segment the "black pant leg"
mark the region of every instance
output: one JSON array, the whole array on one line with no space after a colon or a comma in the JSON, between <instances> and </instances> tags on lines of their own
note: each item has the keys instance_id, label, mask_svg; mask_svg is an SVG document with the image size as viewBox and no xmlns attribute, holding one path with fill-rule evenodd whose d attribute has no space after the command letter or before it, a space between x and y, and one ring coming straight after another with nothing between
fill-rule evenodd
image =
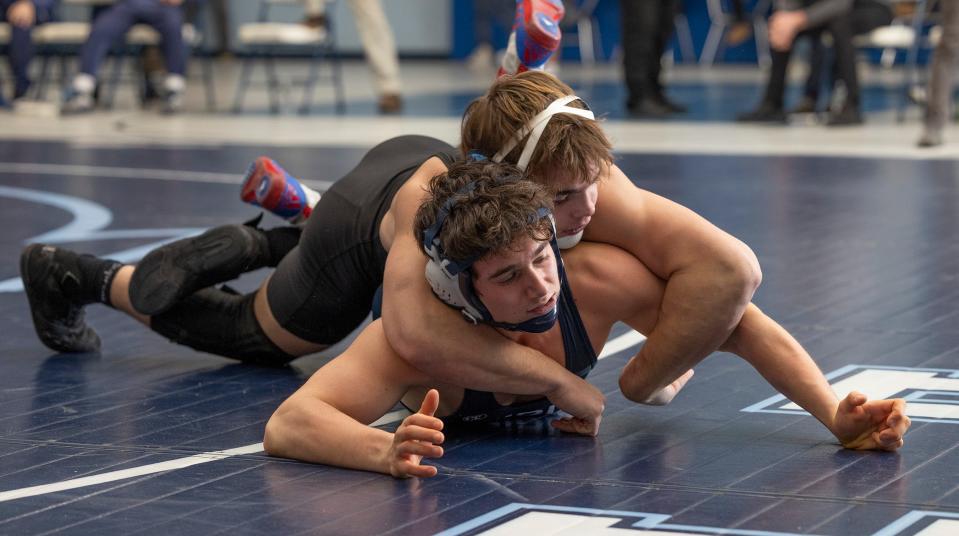
<instances>
[{"instance_id":1,"label":"black pant leg","mask_svg":"<svg viewBox=\"0 0 959 536\"><path fill-rule=\"evenodd\" d=\"M658 76L658 66L660 59L656 53L658 49L657 40L661 4L660 0L620 0L622 27L622 36L624 77L628 93L627 106L634 106L644 98L648 98L652 90L649 86L650 73L653 68Z\"/></svg>"},{"instance_id":2,"label":"black pant leg","mask_svg":"<svg viewBox=\"0 0 959 536\"><path fill-rule=\"evenodd\" d=\"M647 0L652 4L659 4L658 19L656 29L654 54L648 63L647 80L648 86L657 96L663 91L660 78L661 74L662 59L673 33L674 23L678 0Z\"/></svg>"}]
</instances>

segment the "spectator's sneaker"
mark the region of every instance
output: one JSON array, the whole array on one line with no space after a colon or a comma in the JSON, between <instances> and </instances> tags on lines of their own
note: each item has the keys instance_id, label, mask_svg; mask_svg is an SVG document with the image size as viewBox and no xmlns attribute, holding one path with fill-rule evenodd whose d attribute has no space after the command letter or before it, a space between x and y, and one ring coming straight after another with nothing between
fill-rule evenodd
<instances>
[{"instance_id":1,"label":"spectator's sneaker","mask_svg":"<svg viewBox=\"0 0 959 536\"><path fill-rule=\"evenodd\" d=\"M647 99L642 99L636 103L627 103L627 111L630 117L638 119L662 119L670 116L673 112L663 104L654 99L651 98Z\"/></svg>"},{"instance_id":2,"label":"spectator's sneaker","mask_svg":"<svg viewBox=\"0 0 959 536\"><path fill-rule=\"evenodd\" d=\"M803 96L799 103L792 109L788 113L791 115L796 115L813 114L817 112L817 99L807 96Z\"/></svg>"},{"instance_id":3,"label":"spectator's sneaker","mask_svg":"<svg viewBox=\"0 0 959 536\"><path fill-rule=\"evenodd\" d=\"M304 222L310 215L314 206L319 202L320 193L304 185L270 158L263 156L256 159L250 166L245 177L241 191L241 199L245 202L262 207L278 216L295 224Z\"/></svg>"},{"instance_id":4,"label":"spectator's sneaker","mask_svg":"<svg viewBox=\"0 0 959 536\"><path fill-rule=\"evenodd\" d=\"M179 240L160 247L147 254L136 267L131 278L129 292L131 303L138 312L151 316L164 312L184 298L203 288L237 278L242 274L265 266L269 258L269 245L263 232L255 228L257 220L243 225L227 225L211 229L197 236Z\"/></svg>"},{"instance_id":5,"label":"spectator's sneaker","mask_svg":"<svg viewBox=\"0 0 959 536\"><path fill-rule=\"evenodd\" d=\"M306 27L312 29L327 29L327 20L325 14L313 14L305 16L301 21L301 24Z\"/></svg>"},{"instance_id":6,"label":"spectator's sneaker","mask_svg":"<svg viewBox=\"0 0 959 536\"><path fill-rule=\"evenodd\" d=\"M378 103L378 109L381 114L396 114L401 112L403 107L402 98L399 94L388 93L380 96Z\"/></svg>"},{"instance_id":7,"label":"spectator's sneaker","mask_svg":"<svg viewBox=\"0 0 959 536\"><path fill-rule=\"evenodd\" d=\"M161 113L165 115L172 115L178 113L182 110L184 97L183 95L183 91L167 91L164 96L163 103L161 109Z\"/></svg>"},{"instance_id":8,"label":"spectator's sneaker","mask_svg":"<svg viewBox=\"0 0 959 536\"><path fill-rule=\"evenodd\" d=\"M542 69L553 53L559 48L562 35L559 24L566 12L561 0L517 0L517 6L513 29L508 44L498 75L513 74L533 69Z\"/></svg>"},{"instance_id":9,"label":"spectator's sneaker","mask_svg":"<svg viewBox=\"0 0 959 536\"><path fill-rule=\"evenodd\" d=\"M917 143L917 146L921 148L929 148L938 146L943 144L943 135L941 129L925 129Z\"/></svg>"},{"instance_id":10,"label":"spectator's sneaker","mask_svg":"<svg viewBox=\"0 0 959 536\"><path fill-rule=\"evenodd\" d=\"M860 125L864 123L863 119L858 106L847 105L837 111L831 111L828 117L826 124L828 126L851 126Z\"/></svg>"},{"instance_id":11,"label":"spectator's sneaker","mask_svg":"<svg viewBox=\"0 0 959 536\"><path fill-rule=\"evenodd\" d=\"M653 100L662 107L667 109L672 113L677 113L682 114L688 112L688 108L685 106L669 99L665 94L660 93L653 96Z\"/></svg>"},{"instance_id":12,"label":"spectator's sneaker","mask_svg":"<svg viewBox=\"0 0 959 536\"><path fill-rule=\"evenodd\" d=\"M85 323L83 308L85 303L76 298L82 283L76 260L77 254L69 251L42 244L32 244L22 252L20 260L20 273L29 304L36 333L44 345L59 352L78 353L99 351L100 340L96 332Z\"/></svg>"},{"instance_id":13,"label":"spectator's sneaker","mask_svg":"<svg viewBox=\"0 0 959 536\"><path fill-rule=\"evenodd\" d=\"M62 104L61 111L61 115L76 115L88 113L93 111L95 105L94 98L92 93L74 92L68 96L66 101Z\"/></svg>"},{"instance_id":14,"label":"spectator's sneaker","mask_svg":"<svg viewBox=\"0 0 959 536\"><path fill-rule=\"evenodd\" d=\"M769 104L763 103L756 109L752 111L739 114L736 119L737 122L748 122L772 124L788 124L788 117L781 107L777 107Z\"/></svg>"},{"instance_id":15,"label":"spectator's sneaker","mask_svg":"<svg viewBox=\"0 0 959 536\"><path fill-rule=\"evenodd\" d=\"M15 101L20 99L25 98L31 86L29 82L24 83L22 82L16 82L15 88L12 101Z\"/></svg>"}]
</instances>

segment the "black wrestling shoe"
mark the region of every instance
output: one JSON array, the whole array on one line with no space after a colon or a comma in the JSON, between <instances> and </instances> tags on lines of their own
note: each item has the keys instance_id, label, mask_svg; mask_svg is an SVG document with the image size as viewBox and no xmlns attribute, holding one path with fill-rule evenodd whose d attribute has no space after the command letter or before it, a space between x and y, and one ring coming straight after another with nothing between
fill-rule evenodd
<instances>
[{"instance_id":1,"label":"black wrestling shoe","mask_svg":"<svg viewBox=\"0 0 959 536\"><path fill-rule=\"evenodd\" d=\"M23 251L20 260L20 273L30 307L36 333L44 345L59 352L72 353L95 352L100 349L100 339L96 332L85 323L83 309L84 303L76 298L81 285L80 273L76 262L71 262L76 254L69 251L42 244L32 244Z\"/></svg>"},{"instance_id":2,"label":"black wrestling shoe","mask_svg":"<svg viewBox=\"0 0 959 536\"><path fill-rule=\"evenodd\" d=\"M176 241L156 249L146 255L136 267L130 282L129 294L133 307L142 314L155 315L166 311L182 299L203 288L237 278L244 273L266 266L269 258L269 246L263 232L250 225L227 225L211 229L197 236Z\"/></svg>"}]
</instances>

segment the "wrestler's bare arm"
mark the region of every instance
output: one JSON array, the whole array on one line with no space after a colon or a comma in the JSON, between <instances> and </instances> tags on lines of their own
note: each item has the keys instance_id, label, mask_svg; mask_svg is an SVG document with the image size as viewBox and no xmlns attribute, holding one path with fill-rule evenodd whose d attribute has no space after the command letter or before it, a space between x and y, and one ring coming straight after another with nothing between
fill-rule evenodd
<instances>
[{"instance_id":1,"label":"wrestler's bare arm","mask_svg":"<svg viewBox=\"0 0 959 536\"><path fill-rule=\"evenodd\" d=\"M433 476L435 468L420 465L415 456L438 457L442 455L442 423L431 415L417 413L407 418L395 434L367 426L390 410L410 388L428 381L425 376L396 355L387 342L380 322L376 321L367 327L345 352L320 369L278 408L267 424L264 439L264 448L270 455L401 476Z\"/></svg>"},{"instance_id":2,"label":"wrestler's bare arm","mask_svg":"<svg viewBox=\"0 0 959 536\"><path fill-rule=\"evenodd\" d=\"M732 334L718 349L738 355L748 362L777 390L821 421L845 447L862 450L896 450L903 445L903 436L910 425L903 400L884 400L868 401L862 394L854 393L839 401L818 367L801 345L781 326L750 302ZM584 242L567 255L571 281L585 323L622 321L642 333L655 332L660 307L667 284L659 279L635 258L622 250L607 245Z\"/></svg>"},{"instance_id":3,"label":"wrestler's bare arm","mask_svg":"<svg viewBox=\"0 0 959 536\"><path fill-rule=\"evenodd\" d=\"M755 256L747 246L688 209L633 185L617 166L611 166L608 179L601 183L595 214L584 239L616 245L631 253L667 284L656 324L639 354L627 364L620 385L624 395L633 400L642 401L683 374L726 340L739 321L761 279L761 273Z\"/></svg>"},{"instance_id":4,"label":"wrestler's bare arm","mask_svg":"<svg viewBox=\"0 0 959 536\"><path fill-rule=\"evenodd\" d=\"M902 446L902 438L911 423L905 415L905 402L901 400L887 400L867 401L863 395L856 392L839 401L817 365L803 347L785 329L751 303L747 308L739 324L721 350L735 353L751 364L774 388L814 416L828 428L845 447L857 449L895 450Z\"/></svg>"},{"instance_id":5,"label":"wrestler's bare arm","mask_svg":"<svg viewBox=\"0 0 959 536\"><path fill-rule=\"evenodd\" d=\"M557 407L575 416L598 420L604 408L604 398L601 392L542 353L504 338L489 327L468 325L461 315L436 299L424 277L425 257L418 239L413 236L413 220L424 194L423 186L433 174L412 177L396 195L391 209L395 232L385 270L383 316L387 338L393 347L415 367L444 382L478 390L548 396Z\"/></svg>"}]
</instances>

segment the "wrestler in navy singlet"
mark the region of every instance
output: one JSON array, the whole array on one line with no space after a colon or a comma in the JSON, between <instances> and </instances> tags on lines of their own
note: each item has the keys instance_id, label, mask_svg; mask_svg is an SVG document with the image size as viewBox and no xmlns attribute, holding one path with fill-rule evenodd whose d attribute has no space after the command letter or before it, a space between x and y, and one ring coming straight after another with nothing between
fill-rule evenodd
<instances>
[{"instance_id":1,"label":"wrestler in navy singlet","mask_svg":"<svg viewBox=\"0 0 959 536\"><path fill-rule=\"evenodd\" d=\"M584 324L577 309L559 252L554 242L554 253L557 257L561 287L557 313L565 356L565 367L584 379L597 363L597 357ZM545 398L502 406L496 401L493 393L489 392L465 389L463 399L459 408L451 414L441 418L446 426L452 425L485 422L494 422L514 418L529 417L549 414L554 410L553 405Z\"/></svg>"},{"instance_id":2,"label":"wrestler in navy singlet","mask_svg":"<svg viewBox=\"0 0 959 536\"><path fill-rule=\"evenodd\" d=\"M553 249L558 261L558 272L561 284L557 313L565 356L565 367L584 379L597 363L597 357L587 331L576 306L559 251L554 242ZM451 414L441 418L446 426L483 422L495 422L513 418L529 417L549 414L554 410L553 405L545 398L506 405L502 405L497 402L492 392L465 389L463 399L458 409ZM382 288L379 288L374 298L372 309L374 319L380 318L382 303Z\"/></svg>"}]
</instances>

